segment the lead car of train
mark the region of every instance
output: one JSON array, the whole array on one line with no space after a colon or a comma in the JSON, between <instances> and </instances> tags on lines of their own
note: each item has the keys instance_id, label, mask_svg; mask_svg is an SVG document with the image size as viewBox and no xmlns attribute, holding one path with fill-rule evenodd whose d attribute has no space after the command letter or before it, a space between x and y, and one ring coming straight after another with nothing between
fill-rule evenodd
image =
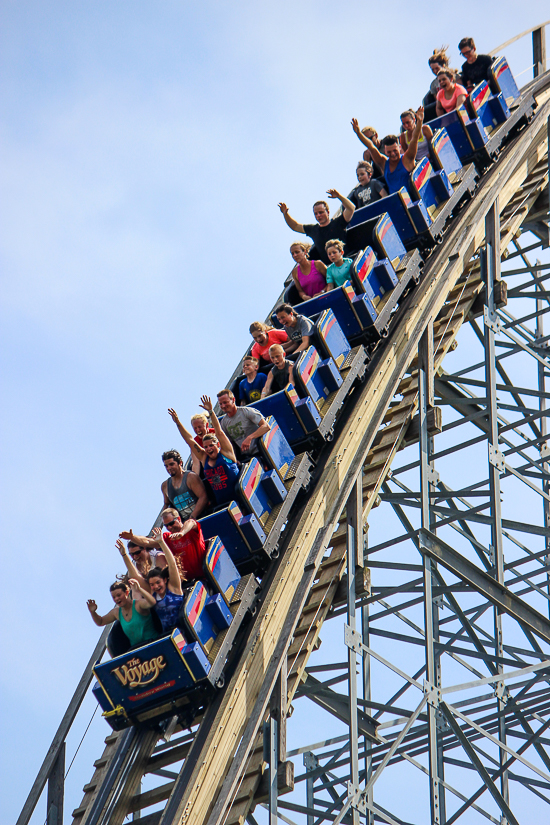
<instances>
[{"instance_id":1,"label":"lead car of train","mask_svg":"<svg viewBox=\"0 0 550 825\"><path fill-rule=\"evenodd\" d=\"M244 622L254 611L261 593L260 577L278 553L278 544L297 498L308 488L318 447L332 438L337 418L353 388L366 377L371 351L388 333L393 314L404 294L420 280L422 265L461 205L473 196L479 176L497 156L505 140L531 120L536 103L532 94L520 94L504 56L493 61L490 81L479 84L460 108L430 123L434 132L430 159L424 158L411 173L408 187L356 211L347 227L346 249L354 259L351 279L343 286L300 304L299 312L314 321L313 345L302 353L294 368L294 384L253 404L270 423L270 430L260 440L261 460L254 458L242 468L235 500L199 520L207 543L203 580L196 583L183 602L177 627L171 634L94 666L96 681L93 691L110 725L117 730L133 724L152 723L175 715L188 724L224 681L224 668ZM285 296L290 303L298 303L291 284Z\"/></svg>"}]
</instances>

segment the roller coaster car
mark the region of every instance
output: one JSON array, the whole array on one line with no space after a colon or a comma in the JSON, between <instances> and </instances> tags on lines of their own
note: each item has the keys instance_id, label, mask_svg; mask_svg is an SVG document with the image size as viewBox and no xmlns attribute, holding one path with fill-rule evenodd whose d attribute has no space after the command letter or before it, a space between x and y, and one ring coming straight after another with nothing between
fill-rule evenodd
<instances>
[{"instance_id":1,"label":"roller coaster car","mask_svg":"<svg viewBox=\"0 0 550 825\"><path fill-rule=\"evenodd\" d=\"M410 282L418 282L421 259L418 251L407 252L388 214L356 225L351 221L348 226L346 243L351 250L362 249L356 254L351 280L321 295L299 304L298 311L313 319L323 310L330 308L347 339L353 343L371 344L387 334L390 316ZM275 315L272 322L278 325Z\"/></svg>"},{"instance_id":2,"label":"roller coaster car","mask_svg":"<svg viewBox=\"0 0 550 825\"><path fill-rule=\"evenodd\" d=\"M176 715L185 720L188 710L196 710L197 706L205 702L215 687L223 685L223 671L231 648L244 620L255 605L259 584L252 574L241 577L220 539L216 537L210 541L204 562L205 580L214 592L211 596L202 580L197 582L189 593L180 612L178 627L170 634L101 664L96 664L93 669L97 682L93 691L112 729L119 730L131 724L151 722Z\"/></svg>"},{"instance_id":3,"label":"roller coaster car","mask_svg":"<svg viewBox=\"0 0 550 825\"><path fill-rule=\"evenodd\" d=\"M348 226L348 237L353 228L376 216L388 214L405 249L421 248L427 250L439 240L446 222L455 208L467 194L472 194L475 187L475 168L470 165L463 170L461 161L453 147L449 136L445 128L440 128L434 136L431 148L434 167L426 157L416 165L409 178L408 191L405 187L383 199L356 210Z\"/></svg>"},{"instance_id":4,"label":"roller coaster car","mask_svg":"<svg viewBox=\"0 0 550 825\"><path fill-rule=\"evenodd\" d=\"M361 380L366 372L369 356L364 346L351 347L337 320L336 313L331 309L326 309L317 316L313 338L317 346L310 346L294 364L294 385L289 384L285 389L254 403L254 408L266 415L274 415L286 439L293 448L315 444L322 440L331 439L333 426L344 400L357 380ZM301 305L300 309L312 303L308 301Z\"/></svg>"},{"instance_id":5,"label":"roller coaster car","mask_svg":"<svg viewBox=\"0 0 550 825\"><path fill-rule=\"evenodd\" d=\"M475 87L467 100L466 105L473 119L466 125L475 151L474 160L479 167L485 168L496 158L504 141L512 131L531 120L536 103L533 94L527 93L520 97L516 87L517 95L515 99L511 86L516 84L504 58L500 58L491 68L491 76L495 84L504 88L507 92L492 93L488 82L484 81ZM506 100L510 100L510 108Z\"/></svg>"},{"instance_id":6,"label":"roller coaster car","mask_svg":"<svg viewBox=\"0 0 550 825\"><path fill-rule=\"evenodd\" d=\"M414 248L417 238L417 232L409 211L412 201L406 187L401 187L398 191L363 207L356 209L347 227L346 243L349 247L350 233L355 226L362 224L370 219L386 215L391 219L392 225L403 245L408 249Z\"/></svg>"},{"instance_id":7,"label":"roller coaster car","mask_svg":"<svg viewBox=\"0 0 550 825\"><path fill-rule=\"evenodd\" d=\"M418 234L418 242L425 248L429 248L440 239L447 221L458 204L474 195L476 184L476 170L473 164L463 166L445 129L439 129L433 136L431 147L431 155L435 161L433 166L427 157L418 162L410 176L409 188L413 201L408 208Z\"/></svg>"},{"instance_id":8,"label":"roller coaster car","mask_svg":"<svg viewBox=\"0 0 550 825\"><path fill-rule=\"evenodd\" d=\"M389 215L371 217L363 221L361 214L355 223L354 217L370 207L366 206L356 211L348 226L346 242L350 250L365 250L356 260L354 271L354 280L356 287L364 290L355 299L354 306L363 326L363 340L368 343L386 335L390 316L406 289L413 283L419 283L422 260L418 248L407 251ZM362 255L366 255L369 262L362 260ZM383 203L389 199L384 198L379 203ZM372 257L371 252L376 256L376 261Z\"/></svg>"},{"instance_id":9,"label":"roller coaster car","mask_svg":"<svg viewBox=\"0 0 550 825\"><path fill-rule=\"evenodd\" d=\"M290 446L277 420L262 409L271 429L258 440L263 462L272 469L266 470L255 456L244 468L238 480L239 502L235 501L199 521L205 537L219 536L231 558L241 573L260 570L276 555L281 533L287 521L290 509L300 491L309 484L313 462L307 453L296 455ZM260 409L261 402L257 402L254 409Z\"/></svg>"},{"instance_id":10,"label":"roller coaster car","mask_svg":"<svg viewBox=\"0 0 550 825\"><path fill-rule=\"evenodd\" d=\"M505 57L499 57L491 65L489 82L484 81L474 88L464 105L430 122L430 126L434 131L442 127L446 128L452 143L463 164L474 162L479 171L483 171L496 157L504 141L511 132L531 119L536 103L532 93L520 94Z\"/></svg>"}]
</instances>

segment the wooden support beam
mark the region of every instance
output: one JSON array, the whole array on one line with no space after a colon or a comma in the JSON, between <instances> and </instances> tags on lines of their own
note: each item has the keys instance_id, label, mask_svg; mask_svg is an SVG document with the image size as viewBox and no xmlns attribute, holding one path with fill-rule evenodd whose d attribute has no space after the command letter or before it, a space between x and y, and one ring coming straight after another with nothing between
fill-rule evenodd
<instances>
[{"instance_id":1,"label":"wooden support beam","mask_svg":"<svg viewBox=\"0 0 550 825\"><path fill-rule=\"evenodd\" d=\"M507 282L504 280L500 280L494 284L494 298L495 308L504 308L507 304ZM484 287L471 307L469 314L469 318L475 318L483 315L483 309L486 299L486 290Z\"/></svg>"},{"instance_id":2,"label":"wooden support beam","mask_svg":"<svg viewBox=\"0 0 550 825\"><path fill-rule=\"evenodd\" d=\"M422 369L426 375L427 406L430 408L434 406L434 330L433 319L428 322L419 344L419 350L418 363L419 369Z\"/></svg>"},{"instance_id":3,"label":"wooden support beam","mask_svg":"<svg viewBox=\"0 0 550 825\"><path fill-rule=\"evenodd\" d=\"M356 569L355 591L357 598L370 595L371 591L371 570L367 567ZM334 596L331 603L333 607L344 605L347 601L347 574L344 574L340 580Z\"/></svg>"},{"instance_id":4,"label":"wooden support beam","mask_svg":"<svg viewBox=\"0 0 550 825\"><path fill-rule=\"evenodd\" d=\"M442 432L442 412L441 408L432 406L427 413L427 420L428 432L431 437ZM405 447L417 442L419 438L420 429L419 428L419 414L415 414L408 427L404 437L402 446Z\"/></svg>"},{"instance_id":5,"label":"wooden support beam","mask_svg":"<svg viewBox=\"0 0 550 825\"><path fill-rule=\"evenodd\" d=\"M294 790L294 765L292 761L284 761L279 764L277 774L277 783L278 795L289 793ZM266 770L263 774L257 789L254 795L254 805L262 803L267 801L269 797L269 776Z\"/></svg>"},{"instance_id":6,"label":"wooden support beam","mask_svg":"<svg viewBox=\"0 0 550 825\"><path fill-rule=\"evenodd\" d=\"M286 760L286 727L287 709L288 701L287 696L288 692L287 679L287 663L286 656L283 660L271 698L270 703L270 715L277 720L278 726L277 746L278 750L278 762L281 763Z\"/></svg>"},{"instance_id":7,"label":"wooden support beam","mask_svg":"<svg viewBox=\"0 0 550 825\"><path fill-rule=\"evenodd\" d=\"M65 756L66 746L64 741L60 748L55 762L50 773L48 781L47 804L47 825L63 825L64 789L65 765Z\"/></svg>"},{"instance_id":8,"label":"wooden support beam","mask_svg":"<svg viewBox=\"0 0 550 825\"><path fill-rule=\"evenodd\" d=\"M534 77L537 77L543 74L546 70L546 50L545 27L543 26L534 30L532 34L533 54L533 69Z\"/></svg>"}]
</instances>

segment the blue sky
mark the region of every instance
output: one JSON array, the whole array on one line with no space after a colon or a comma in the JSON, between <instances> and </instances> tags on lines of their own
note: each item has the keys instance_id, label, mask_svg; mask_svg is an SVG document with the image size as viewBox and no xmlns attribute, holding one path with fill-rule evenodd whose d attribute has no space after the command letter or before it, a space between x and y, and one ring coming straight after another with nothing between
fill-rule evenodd
<instances>
[{"instance_id":1,"label":"blue sky","mask_svg":"<svg viewBox=\"0 0 550 825\"><path fill-rule=\"evenodd\" d=\"M113 544L120 529L148 530L161 505L162 450L183 446L165 409L173 405L185 420L196 411L200 395L221 390L248 344L248 323L264 318L290 268L289 246L293 238L276 206L282 199L299 221L312 221L311 205L331 186L349 192L361 147L348 125L352 115L384 132L395 131L400 110L419 104L431 79L426 59L435 47L448 42L455 66L458 62L457 41L472 34L483 52L544 18L543 3L497 2L475 3L452 5L300 2L274 4L202 2L1 2L2 186L1 253L2 291L2 485L5 549L11 575L2 600L4 662L1 685L5 737L25 758L23 764L2 752L5 823L15 820L98 635L84 604L92 596L103 610L109 606L108 585L120 568ZM100 750L101 722L94 745L73 768L74 796L67 802L69 814ZM529 77L529 39L505 51L521 83Z\"/></svg>"}]
</instances>

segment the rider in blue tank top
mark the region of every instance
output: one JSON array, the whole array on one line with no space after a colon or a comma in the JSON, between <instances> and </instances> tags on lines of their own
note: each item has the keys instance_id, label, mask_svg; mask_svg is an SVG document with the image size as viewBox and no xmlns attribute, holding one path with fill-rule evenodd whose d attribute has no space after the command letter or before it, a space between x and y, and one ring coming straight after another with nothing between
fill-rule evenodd
<instances>
[{"instance_id":1,"label":"rider in blue tank top","mask_svg":"<svg viewBox=\"0 0 550 825\"><path fill-rule=\"evenodd\" d=\"M380 149L368 138L361 132L358 122L354 117L352 121L352 126L359 139L370 151L373 161L379 165L383 170L388 189L390 195L398 191L402 187L407 188L410 173L414 170L419 137L422 131L424 110L421 106L416 113L416 123L411 140L405 153L401 156L399 140L396 135L388 135L380 142Z\"/></svg>"},{"instance_id":2,"label":"rider in blue tank top","mask_svg":"<svg viewBox=\"0 0 550 825\"><path fill-rule=\"evenodd\" d=\"M396 168L391 173L388 162L385 163L384 175L388 188L389 195L395 193L402 187L407 188L407 185L410 173L405 166L401 157Z\"/></svg>"},{"instance_id":3,"label":"rider in blue tank top","mask_svg":"<svg viewBox=\"0 0 550 825\"><path fill-rule=\"evenodd\" d=\"M205 477L209 482L216 502L216 506L228 503L234 498L236 484L240 474L240 470L231 441L222 429L219 421L214 411L211 399L207 396L202 396L200 405L209 414L214 433L204 434L202 447L198 445L181 422L175 410L171 409L169 413L176 424L180 433L190 448L192 452L199 460L203 466Z\"/></svg>"}]
</instances>

